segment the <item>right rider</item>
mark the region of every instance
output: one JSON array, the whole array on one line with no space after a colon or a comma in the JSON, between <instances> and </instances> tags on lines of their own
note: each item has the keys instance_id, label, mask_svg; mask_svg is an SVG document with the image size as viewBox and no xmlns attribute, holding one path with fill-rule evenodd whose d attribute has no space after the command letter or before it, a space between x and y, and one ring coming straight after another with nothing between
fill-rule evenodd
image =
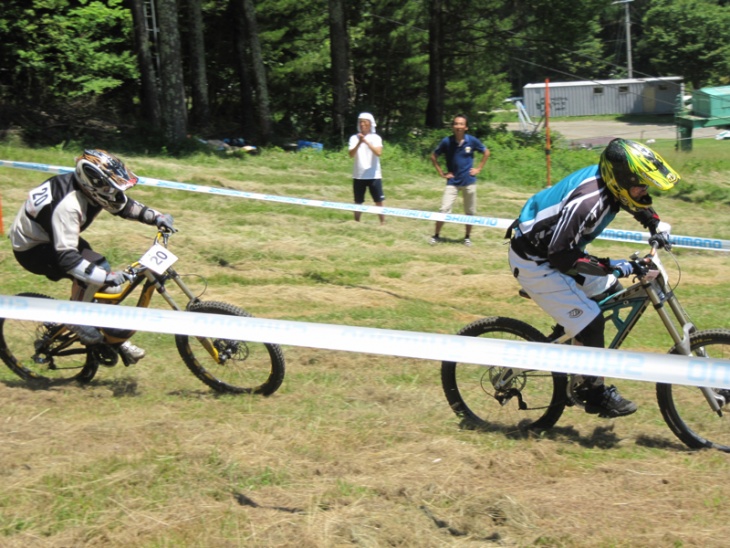
<instances>
[{"instance_id":1,"label":"right rider","mask_svg":"<svg viewBox=\"0 0 730 548\"><path fill-rule=\"evenodd\" d=\"M73 280L71 301L91 302L95 293L103 287L117 286L127 281L123 272L113 272L105 257L94 251L86 240L80 236L102 210L125 219L135 220L162 228L173 230L173 217L147 207L125 195L125 191L134 186L139 180L119 158L103 150L85 150L76 160L75 171L52 177L29 192L29 197L21 208L10 228L9 235L15 257L21 266L32 273L45 276L54 282L66 277ZM104 336L97 327L69 325L69 329L78 335L83 344L92 345L104 342ZM145 356L145 351L128 341L115 345L127 364L135 363Z\"/></svg>"},{"instance_id":2,"label":"right rider","mask_svg":"<svg viewBox=\"0 0 730 548\"><path fill-rule=\"evenodd\" d=\"M612 272L620 272L620 277L627 277L638 272L636 263L626 260L599 259L585 253L585 246L599 236L622 208L629 213L646 228L661 247L669 246L668 224L660 222L647 191L650 186L663 191L670 190L681 177L657 153L637 142L618 138L612 140L603 152L598 163L570 174L555 185L539 192L529 199L506 235L511 238L509 261L512 273L530 297L572 336L585 346L604 348L604 318L596 301L591 299L605 293L618 283ZM575 376L579 382L575 392L585 405L586 412L608 418L633 414L638 406L620 395L614 386L605 386L603 377Z\"/></svg>"}]
</instances>

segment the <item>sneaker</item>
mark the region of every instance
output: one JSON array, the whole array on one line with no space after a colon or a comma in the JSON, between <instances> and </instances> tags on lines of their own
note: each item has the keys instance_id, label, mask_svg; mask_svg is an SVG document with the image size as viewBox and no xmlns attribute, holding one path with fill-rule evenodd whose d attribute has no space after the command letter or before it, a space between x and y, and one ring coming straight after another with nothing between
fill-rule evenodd
<instances>
[{"instance_id":1,"label":"sneaker","mask_svg":"<svg viewBox=\"0 0 730 548\"><path fill-rule=\"evenodd\" d=\"M126 365L131 365L135 364L139 361L144 358L146 354L145 350L133 344L129 341L124 341L118 348L119 353L121 354Z\"/></svg>"},{"instance_id":2,"label":"sneaker","mask_svg":"<svg viewBox=\"0 0 730 548\"><path fill-rule=\"evenodd\" d=\"M593 387L581 388L576 390L576 394L585 402L585 411L590 414L596 414L600 417L605 418L612 418L630 415L637 410L636 404L622 397L618 392L615 386L610 386L601 385Z\"/></svg>"},{"instance_id":3,"label":"sneaker","mask_svg":"<svg viewBox=\"0 0 730 548\"><path fill-rule=\"evenodd\" d=\"M104 338L101 332L96 327L77 325L67 325L68 329L72 332L78 335L82 343L88 345L95 345L103 342Z\"/></svg>"},{"instance_id":4,"label":"sneaker","mask_svg":"<svg viewBox=\"0 0 730 548\"><path fill-rule=\"evenodd\" d=\"M439 235L435 235L431 237L430 243L431 245L435 245L439 243L440 243L441 239L440 239Z\"/></svg>"},{"instance_id":5,"label":"sneaker","mask_svg":"<svg viewBox=\"0 0 730 548\"><path fill-rule=\"evenodd\" d=\"M465 246L470 247L472 244L470 238L466 237L463 242Z\"/></svg>"}]
</instances>

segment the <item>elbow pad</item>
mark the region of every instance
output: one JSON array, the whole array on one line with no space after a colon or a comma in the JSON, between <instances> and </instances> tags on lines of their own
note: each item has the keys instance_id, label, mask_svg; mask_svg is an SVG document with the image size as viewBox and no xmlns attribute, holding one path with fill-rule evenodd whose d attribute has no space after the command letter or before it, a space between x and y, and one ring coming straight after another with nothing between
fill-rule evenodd
<instances>
[{"instance_id":1,"label":"elbow pad","mask_svg":"<svg viewBox=\"0 0 730 548\"><path fill-rule=\"evenodd\" d=\"M106 270L97 266L85 259L84 259L71 269L66 272L78 280L87 284L100 286L104 284L107 274Z\"/></svg>"}]
</instances>

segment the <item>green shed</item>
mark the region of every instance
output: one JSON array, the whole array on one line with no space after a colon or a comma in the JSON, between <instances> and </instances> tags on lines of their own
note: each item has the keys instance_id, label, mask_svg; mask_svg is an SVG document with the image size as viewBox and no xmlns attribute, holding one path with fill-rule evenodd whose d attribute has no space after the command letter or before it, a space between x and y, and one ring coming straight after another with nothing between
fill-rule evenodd
<instances>
[{"instance_id":1,"label":"green shed","mask_svg":"<svg viewBox=\"0 0 730 548\"><path fill-rule=\"evenodd\" d=\"M703 88L693 93L692 103L693 115L708 118L730 117L730 86L723 86L719 87Z\"/></svg>"}]
</instances>

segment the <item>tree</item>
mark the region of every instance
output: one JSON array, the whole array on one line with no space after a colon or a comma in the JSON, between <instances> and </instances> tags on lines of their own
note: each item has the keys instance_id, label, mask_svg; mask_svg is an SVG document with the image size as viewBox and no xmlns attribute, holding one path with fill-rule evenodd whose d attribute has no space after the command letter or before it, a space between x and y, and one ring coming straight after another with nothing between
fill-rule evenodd
<instances>
[{"instance_id":1,"label":"tree","mask_svg":"<svg viewBox=\"0 0 730 548\"><path fill-rule=\"evenodd\" d=\"M232 0L237 3L236 8L238 27L238 34L242 40L239 47L242 51L244 58L239 61L245 64L241 67L244 78L243 87L249 85L249 78L253 85L253 100L256 117L256 134L260 143L265 145L273 139L273 131L270 100L266 70L263 59L263 55L259 37L257 19L253 0Z\"/></svg>"},{"instance_id":2,"label":"tree","mask_svg":"<svg viewBox=\"0 0 730 548\"><path fill-rule=\"evenodd\" d=\"M330 53L331 57L332 87L332 116L334 133L340 140L341 145L345 140L345 133L344 129L346 116L349 110L349 101L348 84L350 80L349 49L349 42L347 32L347 25L343 0L329 0Z\"/></svg>"},{"instance_id":3,"label":"tree","mask_svg":"<svg viewBox=\"0 0 730 548\"><path fill-rule=\"evenodd\" d=\"M134 33L137 57L141 80L141 101L143 117L154 130L161 130L162 124L159 89L155 64L153 57L142 0L129 0L128 4L132 13Z\"/></svg>"},{"instance_id":4,"label":"tree","mask_svg":"<svg viewBox=\"0 0 730 548\"><path fill-rule=\"evenodd\" d=\"M54 0L39 1L5 0L0 15L0 67L4 99L15 105L27 105L31 114L41 110L67 115L77 119L82 116L92 116L96 110L129 110L134 96L133 85L138 75L132 47L131 21L126 10L121 7L121 0L109 0L106 5L100 2L83 3Z\"/></svg>"},{"instance_id":5,"label":"tree","mask_svg":"<svg viewBox=\"0 0 730 548\"><path fill-rule=\"evenodd\" d=\"M682 75L695 89L704 86L730 83L730 13L730 6L722 5L710 0L653 0L643 19L644 35L638 47L642 56L651 58L655 69L662 75Z\"/></svg>"},{"instance_id":6,"label":"tree","mask_svg":"<svg viewBox=\"0 0 730 548\"><path fill-rule=\"evenodd\" d=\"M425 121L426 127L437 129L441 128L444 122L444 105L445 89L443 59L442 53L444 48L442 0L429 0L429 66L428 89L428 102Z\"/></svg>"},{"instance_id":7,"label":"tree","mask_svg":"<svg viewBox=\"0 0 730 548\"><path fill-rule=\"evenodd\" d=\"M191 114L193 125L198 128L206 128L210 122L210 110L208 94L208 85L206 71L204 33L200 0L182 0L185 2L188 27L188 38L192 105Z\"/></svg>"},{"instance_id":8,"label":"tree","mask_svg":"<svg viewBox=\"0 0 730 548\"><path fill-rule=\"evenodd\" d=\"M157 18L159 22L159 38L161 105L164 135L167 142L173 146L178 145L187 137L187 113L183 75L180 38L177 15L177 0L156 0L157 6Z\"/></svg>"},{"instance_id":9,"label":"tree","mask_svg":"<svg viewBox=\"0 0 730 548\"><path fill-rule=\"evenodd\" d=\"M235 63L237 71L240 90L238 103L240 107L237 114L237 119L243 129L242 131L245 137L249 139L256 137L256 116L254 106L254 97L253 92L252 77L250 73L247 34L245 30L246 25L243 16L243 11L237 2L233 4L232 9L234 16L235 37L234 41L236 54L235 59Z\"/></svg>"}]
</instances>

